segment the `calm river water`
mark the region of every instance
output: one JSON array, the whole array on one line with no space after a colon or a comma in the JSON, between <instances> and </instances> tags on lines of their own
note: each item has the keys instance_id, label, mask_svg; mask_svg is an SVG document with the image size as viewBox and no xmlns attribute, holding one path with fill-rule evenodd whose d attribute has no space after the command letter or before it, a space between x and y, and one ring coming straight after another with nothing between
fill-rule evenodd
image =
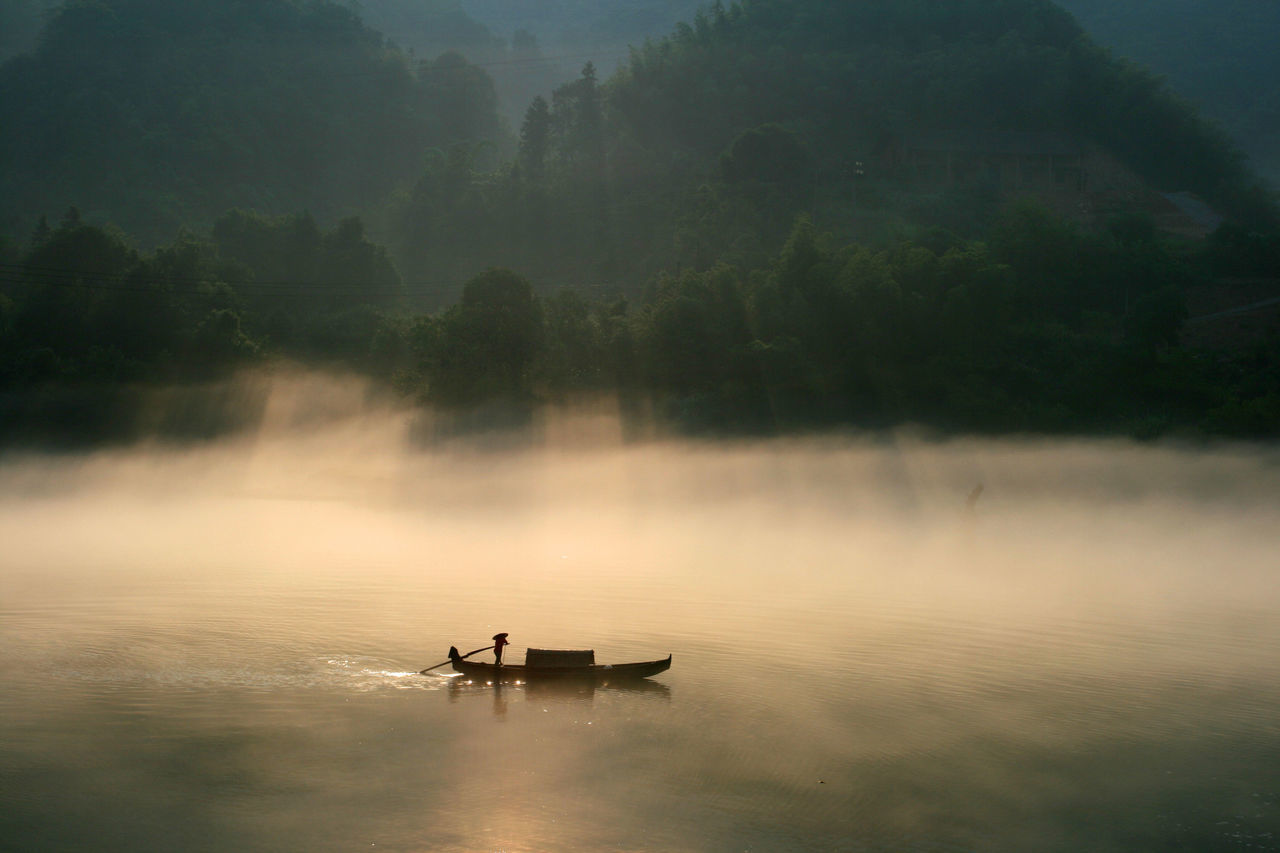
<instances>
[{"instance_id":1,"label":"calm river water","mask_svg":"<svg viewBox=\"0 0 1280 853\"><path fill-rule=\"evenodd\" d=\"M1280 848L1280 457L1269 449L1200 451L1120 445L820 441L739 445L619 444L562 436L539 448L399 450L390 428L355 428L184 451L158 449L56 459L7 457L0 470L0 848L27 851L449 851L1266 850ZM594 648L601 663L675 656L671 671L633 687L495 688L415 671L443 660L450 644L478 649L498 630L511 633L510 661L528 646Z\"/></svg>"}]
</instances>

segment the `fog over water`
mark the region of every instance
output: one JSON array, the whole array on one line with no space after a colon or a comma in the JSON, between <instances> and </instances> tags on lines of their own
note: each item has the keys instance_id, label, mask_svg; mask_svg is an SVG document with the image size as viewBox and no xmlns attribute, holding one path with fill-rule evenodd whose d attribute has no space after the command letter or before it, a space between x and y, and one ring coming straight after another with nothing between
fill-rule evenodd
<instances>
[{"instance_id":1,"label":"fog over water","mask_svg":"<svg viewBox=\"0 0 1280 853\"><path fill-rule=\"evenodd\" d=\"M205 850L333 849L451 850L1272 849L1280 845L1280 583L1280 454L1274 448L1146 446L1106 441L926 440L908 435L717 443L628 439L607 405L537 417L526 433L464 438L416 415L378 406L358 383L312 376L275 380L254 433L194 447L158 445L61 456L10 454L0 462L0 836L19 849ZM510 631L516 661L526 646L594 647L601 663L674 656L672 670L635 688L497 688L420 674L450 647L481 648L496 631Z\"/></svg>"}]
</instances>

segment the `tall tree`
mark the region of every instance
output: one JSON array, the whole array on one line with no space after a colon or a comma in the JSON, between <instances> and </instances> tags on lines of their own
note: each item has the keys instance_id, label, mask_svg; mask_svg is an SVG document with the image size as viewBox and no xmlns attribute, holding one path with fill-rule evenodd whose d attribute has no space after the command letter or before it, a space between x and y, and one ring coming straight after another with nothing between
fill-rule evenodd
<instances>
[{"instance_id":1,"label":"tall tree","mask_svg":"<svg viewBox=\"0 0 1280 853\"><path fill-rule=\"evenodd\" d=\"M550 141L551 119L550 109L547 100L539 94L532 102L526 112L520 135L519 162L527 177L535 181L540 179L544 174Z\"/></svg>"},{"instance_id":2,"label":"tall tree","mask_svg":"<svg viewBox=\"0 0 1280 853\"><path fill-rule=\"evenodd\" d=\"M509 270L494 268L466 282L460 302L448 311L442 319L432 374L432 396L443 401L468 402L493 397L521 397L529 393L532 367L541 341L541 307L529 281Z\"/></svg>"}]
</instances>

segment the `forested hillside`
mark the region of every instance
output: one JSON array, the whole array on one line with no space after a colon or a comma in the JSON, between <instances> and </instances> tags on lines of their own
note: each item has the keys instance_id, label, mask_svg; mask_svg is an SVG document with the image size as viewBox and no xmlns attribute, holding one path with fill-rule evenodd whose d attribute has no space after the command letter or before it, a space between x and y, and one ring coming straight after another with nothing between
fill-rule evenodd
<instances>
[{"instance_id":1,"label":"forested hillside","mask_svg":"<svg viewBox=\"0 0 1280 853\"><path fill-rule=\"evenodd\" d=\"M452 49L462 53L473 61L485 61L503 57L509 34L504 30L492 30L469 15L460 0L363 0L357 8L365 24L382 33L401 48L411 49L426 58Z\"/></svg>"},{"instance_id":2,"label":"forested hillside","mask_svg":"<svg viewBox=\"0 0 1280 853\"><path fill-rule=\"evenodd\" d=\"M910 423L947 431L1273 437L1280 422L1280 334L1236 350L1201 351L1183 344L1188 292L1224 274L1280 269L1280 240L1250 241L1226 233L1198 246L1163 238L1142 220L1116 221L1106 233L1087 233L1030 204L1002 213L987 242L938 235L876 247L841 243L801 218L780 250L752 272L723 264L658 277L650 297L638 303L564 288L544 295L515 270L491 269L467 280L455 305L434 314L401 311L402 285L385 256L353 219L326 233L308 218L229 214L203 239L190 235L152 253L138 253L123 237L70 216L43 232L19 262L0 265L0 402L7 413L0 440L52 444L137 438L156 430L176 438L201 437L253 421L244 401L216 401L161 417L136 401L146 384L212 381L279 358L364 372L411 401L484 418L605 396L647 426L703 433L766 434L821 428L883 429Z\"/></svg>"},{"instance_id":3,"label":"forested hillside","mask_svg":"<svg viewBox=\"0 0 1280 853\"><path fill-rule=\"evenodd\" d=\"M1280 30L1280 4L1253 0L1059 0L1060 5L1074 14L1098 42L1168 78L1172 87L1222 124L1274 186L1280 186L1280 52L1276 48L1276 37Z\"/></svg>"},{"instance_id":4,"label":"forested hillside","mask_svg":"<svg viewBox=\"0 0 1280 853\"><path fill-rule=\"evenodd\" d=\"M1262 228L1274 223L1275 208L1228 138L1141 68L1115 59L1091 43L1068 14L1045 0L967 0L905 4L759 0L739 6L716 3L665 39L638 47L623 72L605 81L592 66L526 111L516 165L502 174L482 173L462 160L439 164L393 212L390 239L406 276L456 275L495 262L526 270L538 281L632 287L675 265L704 268L718 260L755 266L780 245L798 211L811 210L823 225L850 238L875 240L913 229L943 227L978 237L1007 195L980 178L921 188L887 167L886 152L898 139L929 134L956 138L977 132L1053 136L1095 148L1120 161L1153 191L1191 191L1232 217Z\"/></svg>"},{"instance_id":5,"label":"forested hillside","mask_svg":"<svg viewBox=\"0 0 1280 853\"><path fill-rule=\"evenodd\" d=\"M615 47L641 42L645 37L665 35L681 20L689 20L703 3L698 0L648 0L642 3L631 0L543 0L535 4L519 0L458 0L471 16L502 33L522 29L534 34L542 41L560 48L579 48L590 45Z\"/></svg>"},{"instance_id":6,"label":"forested hillside","mask_svg":"<svg viewBox=\"0 0 1280 853\"><path fill-rule=\"evenodd\" d=\"M10 233L28 232L40 214L56 215L74 204L95 220L112 221L145 241L168 240L181 225L205 227L230 207L251 207L271 214L307 210L326 220L359 212L382 200L398 183L420 168L430 150L462 142L499 141L500 132L491 80L459 55L447 55L414 65L344 7L326 3L135 0L73 1L61 5L44 31L37 51L0 66L0 228Z\"/></svg>"},{"instance_id":7,"label":"forested hillside","mask_svg":"<svg viewBox=\"0 0 1280 853\"><path fill-rule=\"evenodd\" d=\"M42 25L45 13L55 5L56 0L6 0L0 7L0 63L12 56L27 52L34 48Z\"/></svg>"},{"instance_id":8,"label":"forested hillside","mask_svg":"<svg viewBox=\"0 0 1280 853\"><path fill-rule=\"evenodd\" d=\"M717 6L666 42L639 51L613 98L628 130L650 147L672 146L706 153L727 148L734 135L762 122L781 122L799 132L824 168L859 152L869 161L877 140L894 134L981 129L1050 131L1096 143L1162 190L1188 189L1240 214L1250 213L1253 180L1230 142L1139 67L1116 61L1092 44L1066 12L1045 0L960 0L903 4L859 3L791 3L780 0L759 0L735 12Z\"/></svg>"},{"instance_id":9,"label":"forested hillside","mask_svg":"<svg viewBox=\"0 0 1280 853\"><path fill-rule=\"evenodd\" d=\"M1152 75L1096 46L1065 11L1044 0L768 0L710 5L662 39L639 44L616 75L589 63L528 105L505 148L489 74L457 53L417 62L332 3L112 0L63 4L33 54L0 67L5 224L0 250L0 387L10 440L128 437L143 429L126 388L207 380L282 358L360 370L413 402L469 412L497 403L518 409L602 394L673 429L757 432L917 423L947 430L1273 436L1280 421L1280 337L1272 327L1210 353L1186 335L1191 295L1231 286L1266 305L1280 295L1280 234L1276 206L1229 140Z\"/></svg>"},{"instance_id":10,"label":"forested hillside","mask_svg":"<svg viewBox=\"0 0 1280 853\"><path fill-rule=\"evenodd\" d=\"M691 18L700 4L697 0L553 0L533 3L522 0L362 0L358 8L367 25L386 34L394 43L423 57L433 57L452 49L488 71L498 92L500 113L515 125L535 96L548 97L554 89L574 76L590 60L606 77L627 59L629 46L643 43L647 38L666 36L681 19Z\"/></svg>"}]
</instances>

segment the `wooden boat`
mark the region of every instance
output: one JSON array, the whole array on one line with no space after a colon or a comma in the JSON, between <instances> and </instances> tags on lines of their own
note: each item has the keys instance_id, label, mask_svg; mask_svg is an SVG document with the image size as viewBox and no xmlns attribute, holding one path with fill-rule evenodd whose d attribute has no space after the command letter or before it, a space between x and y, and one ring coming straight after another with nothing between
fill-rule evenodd
<instances>
[{"instance_id":1,"label":"wooden boat","mask_svg":"<svg viewBox=\"0 0 1280 853\"><path fill-rule=\"evenodd\" d=\"M558 679L578 679L601 683L617 680L641 679L666 671L671 665L672 657L650 661L607 665L595 664L593 650L557 650L527 649L525 664L498 664L467 661L454 646L449 649L450 662L455 671L476 679L507 682Z\"/></svg>"}]
</instances>

